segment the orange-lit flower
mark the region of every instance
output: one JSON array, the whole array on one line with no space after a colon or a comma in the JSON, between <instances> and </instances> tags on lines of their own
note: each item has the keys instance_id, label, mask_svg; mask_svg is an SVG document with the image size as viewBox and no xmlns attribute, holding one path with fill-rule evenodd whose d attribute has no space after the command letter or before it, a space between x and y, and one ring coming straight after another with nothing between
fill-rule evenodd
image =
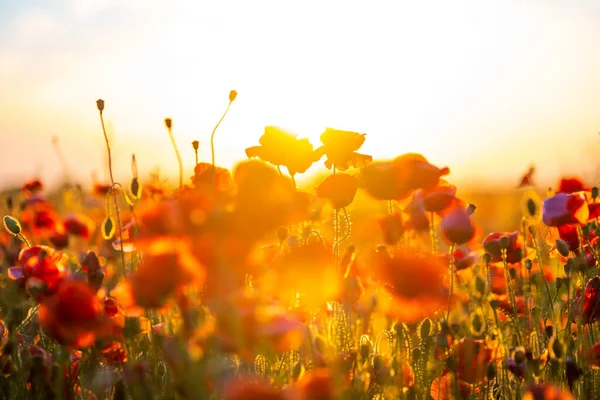
<instances>
[{"instance_id":1,"label":"orange-lit flower","mask_svg":"<svg viewBox=\"0 0 600 400\"><path fill-rule=\"evenodd\" d=\"M589 216L589 209L584 194L579 192L570 194L560 193L544 200L543 206L542 217L544 223L549 226L558 226L568 224L573 224L578 223L583 224L587 223Z\"/></svg>"},{"instance_id":2,"label":"orange-lit flower","mask_svg":"<svg viewBox=\"0 0 600 400\"><path fill-rule=\"evenodd\" d=\"M445 400L455 400L459 399L454 395L458 389L459 398L462 399L468 399L472 393L473 390L471 385L467 383L456 379L453 373L445 372L432 381L430 388L430 397L434 399Z\"/></svg>"},{"instance_id":3,"label":"orange-lit flower","mask_svg":"<svg viewBox=\"0 0 600 400\"><path fill-rule=\"evenodd\" d=\"M285 166L290 174L303 173L310 167L315 160L315 156L312 145L306 138L302 139L297 139L296 135L292 134L274 126L266 126L265 132L259 140L260 146L251 147L246 149L246 154L249 158L253 157L257 157L274 165L279 166Z\"/></svg>"},{"instance_id":4,"label":"orange-lit flower","mask_svg":"<svg viewBox=\"0 0 600 400\"><path fill-rule=\"evenodd\" d=\"M483 244L485 251L491 255L493 262L503 262L502 253L502 247L501 242L503 237L509 237L508 245L506 249L506 259L508 263L514 263L519 262L524 254L524 246L523 239L519 232L516 231L511 233L507 232L495 232L490 234L484 239Z\"/></svg>"},{"instance_id":5,"label":"orange-lit flower","mask_svg":"<svg viewBox=\"0 0 600 400\"><path fill-rule=\"evenodd\" d=\"M547 236L546 241L551 247L551 251L555 250L556 240L559 239L565 242L568 246L569 250L577 254L580 254L580 247L583 247L587 246L587 240L593 246L598 242L598 238L594 230L591 230L586 242L585 240L583 244L579 241L579 224L567 224L554 227L550 227Z\"/></svg>"},{"instance_id":6,"label":"orange-lit flower","mask_svg":"<svg viewBox=\"0 0 600 400\"><path fill-rule=\"evenodd\" d=\"M412 193L411 189L402 184L397 178L392 162L375 162L366 166L361 169L360 178L361 187L370 195L375 198L381 200L400 200L407 197Z\"/></svg>"},{"instance_id":7,"label":"orange-lit flower","mask_svg":"<svg viewBox=\"0 0 600 400\"><path fill-rule=\"evenodd\" d=\"M42 291L48 294L54 292L59 284L65 277L65 258L63 254L54 250L55 249L45 246L32 246L21 251L19 255L19 266L9 268L9 277L14 280L20 280L27 289L32 285L37 287L40 283L43 285Z\"/></svg>"},{"instance_id":8,"label":"orange-lit flower","mask_svg":"<svg viewBox=\"0 0 600 400\"><path fill-rule=\"evenodd\" d=\"M51 203L44 199L36 197L32 197L24 201L21 206L20 222L28 229L37 235L42 235L49 232L51 234L56 232L60 222L60 216L55 210Z\"/></svg>"},{"instance_id":9,"label":"orange-lit flower","mask_svg":"<svg viewBox=\"0 0 600 400\"><path fill-rule=\"evenodd\" d=\"M335 209L343 208L349 206L354 199L358 186L359 182L357 177L345 174L334 174L327 177L316 189L316 193L318 197L326 199L330 201Z\"/></svg>"},{"instance_id":10,"label":"orange-lit flower","mask_svg":"<svg viewBox=\"0 0 600 400\"><path fill-rule=\"evenodd\" d=\"M564 389L548 384L534 384L527 389L523 395L522 400L575 400L575 397L568 391Z\"/></svg>"},{"instance_id":11,"label":"orange-lit flower","mask_svg":"<svg viewBox=\"0 0 600 400\"><path fill-rule=\"evenodd\" d=\"M430 189L436 186L439 182L440 177L449 174L450 171L448 167L439 168L429 163L426 158L419 154L412 153L408 153L397 157L393 160L392 165L396 174L397 178L403 187L411 190L422 189Z\"/></svg>"},{"instance_id":12,"label":"orange-lit flower","mask_svg":"<svg viewBox=\"0 0 600 400\"><path fill-rule=\"evenodd\" d=\"M316 158L318 161L325 154L327 158L325 165L329 170L333 167L341 171L344 171L351 167L359 168L369 164L372 160L372 156L355 153L362 145L365 140L365 134L354 132L328 128L321 134L320 138L323 145L315 150Z\"/></svg>"},{"instance_id":13,"label":"orange-lit flower","mask_svg":"<svg viewBox=\"0 0 600 400\"><path fill-rule=\"evenodd\" d=\"M217 193L228 193L233 191L234 187L234 183L229 170L221 167L215 166L213 171L213 165L209 163L205 163L201 162L196 165L194 169L194 175L192 179L195 188L209 191L216 190Z\"/></svg>"},{"instance_id":14,"label":"orange-lit flower","mask_svg":"<svg viewBox=\"0 0 600 400\"><path fill-rule=\"evenodd\" d=\"M107 363L111 365L122 365L126 363L128 359L126 350L122 343L116 341L115 340L102 349L102 354Z\"/></svg>"},{"instance_id":15,"label":"orange-lit flower","mask_svg":"<svg viewBox=\"0 0 600 400\"><path fill-rule=\"evenodd\" d=\"M588 364L589 365L593 368L595 369L599 369L600 367L600 342L596 342L592 347L586 350L584 354L584 358Z\"/></svg>"},{"instance_id":16,"label":"orange-lit flower","mask_svg":"<svg viewBox=\"0 0 600 400\"><path fill-rule=\"evenodd\" d=\"M478 384L483 382L485 378L486 367L488 363L492 361L493 355L492 349L488 348L485 341L481 340L476 340L468 338L462 338L456 346L455 353L457 361L457 373L459 380L472 384Z\"/></svg>"},{"instance_id":17,"label":"orange-lit flower","mask_svg":"<svg viewBox=\"0 0 600 400\"><path fill-rule=\"evenodd\" d=\"M584 191L588 189L584 185L581 179L574 177L569 178L562 178L559 182L558 188L556 193L564 193L569 194Z\"/></svg>"},{"instance_id":18,"label":"orange-lit flower","mask_svg":"<svg viewBox=\"0 0 600 400\"><path fill-rule=\"evenodd\" d=\"M409 217L407 223L407 228L411 229L415 231L428 231L431 225L423 204L422 202L412 202L406 207L405 211Z\"/></svg>"},{"instance_id":19,"label":"orange-lit flower","mask_svg":"<svg viewBox=\"0 0 600 400\"><path fill-rule=\"evenodd\" d=\"M42 299L39 311L39 320L42 328L48 335L61 344L73 347L86 347L90 345L98 338L103 338L112 333L112 323L104 312L103 304L89 287L86 282L71 278L62 281L53 295Z\"/></svg>"},{"instance_id":20,"label":"orange-lit flower","mask_svg":"<svg viewBox=\"0 0 600 400\"><path fill-rule=\"evenodd\" d=\"M166 238L158 239L143 247L144 255L143 261L128 280L130 292L133 297L134 304L125 296L121 301L125 307L134 305L145 308L159 308L163 306L168 298L177 290L182 287L194 283L202 283L204 274L202 267L191 253L188 243L182 240L174 241ZM123 296L123 292L117 291L116 297Z\"/></svg>"},{"instance_id":21,"label":"orange-lit flower","mask_svg":"<svg viewBox=\"0 0 600 400\"><path fill-rule=\"evenodd\" d=\"M259 294L245 292L247 293L236 293L222 299L212 308L216 318L216 329L221 344L224 350L236 352L245 357L250 355L252 350L257 347L266 347L279 352L283 352L299 347L303 338L302 324L293 314L277 303Z\"/></svg>"},{"instance_id":22,"label":"orange-lit flower","mask_svg":"<svg viewBox=\"0 0 600 400\"><path fill-rule=\"evenodd\" d=\"M464 248L456 248L453 253L453 257L454 267L455 270L462 270L468 268L472 266L476 263L479 258L479 256L477 252L468 247ZM445 263L449 264L450 260L450 253L441 256Z\"/></svg>"},{"instance_id":23,"label":"orange-lit flower","mask_svg":"<svg viewBox=\"0 0 600 400\"><path fill-rule=\"evenodd\" d=\"M334 381L332 375L331 370L327 368L317 368L309 374L302 376L295 386L295 393L297 396L297 400L333 400L336 398Z\"/></svg>"},{"instance_id":24,"label":"orange-lit flower","mask_svg":"<svg viewBox=\"0 0 600 400\"><path fill-rule=\"evenodd\" d=\"M454 210L449 212L443 219L441 223L442 232L445 238L449 243L460 244L466 243L472 240L475 235L475 227L466 209L460 206L454 208Z\"/></svg>"},{"instance_id":25,"label":"orange-lit flower","mask_svg":"<svg viewBox=\"0 0 600 400\"><path fill-rule=\"evenodd\" d=\"M431 314L448 303L448 293L445 288L444 277L447 272L447 266L436 255L420 254L411 249L402 249L397 251L393 257L381 257L375 262L373 274L376 279L383 283L398 304L392 311L401 320L407 322L415 322L422 318Z\"/></svg>"},{"instance_id":26,"label":"orange-lit flower","mask_svg":"<svg viewBox=\"0 0 600 400\"><path fill-rule=\"evenodd\" d=\"M92 230L93 224L91 220L87 217L82 215L71 215L64 218L62 222L65 230L69 234L81 237L85 239L88 239Z\"/></svg>"}]
</instances>

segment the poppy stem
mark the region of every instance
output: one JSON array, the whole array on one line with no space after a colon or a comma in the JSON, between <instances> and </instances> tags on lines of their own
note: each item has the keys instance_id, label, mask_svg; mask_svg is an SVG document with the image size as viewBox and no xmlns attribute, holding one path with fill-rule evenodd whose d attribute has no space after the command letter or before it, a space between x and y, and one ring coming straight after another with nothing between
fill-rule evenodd
<instances>
[{"instance_id":1,"label":"poppy stem","mask_svg":"<svg viewBox=\"0 0 600 400\"><path fill-rule=\"evenodd\" d=\"M455 243L452 243L450 250L450 288L448 302L448 306L446 319L448 322L452 302L452 298L454 286L454 253Z\"/></svg>"},{"instance_id":2,"label":"poppy stem","mask_svg":"<svg viewBox=\"0 0 600 400\"><path fill-rule=\"evenodd\" d=\"M210 141L211 149L211 155L213 170L213 180L217 179L216 178L216 172L215 167L216 169L215 158L215 152L214 139L216 131L220 124L222 122L231 106L232 102L232 100L231 99L225 111L218 122L214 128L212 132Z\"/></svg>"},{"instance_id":3,"label":"poppy stem","mask_svg":"<svg viewBox=\"0 0 600 400\"><path fill-rule=\"evenodd\" d=\"M120 252L121 256L122 268L123 275L125 275L126 264L125 259L123 248L123 238L122 225L120 217L120 213L118 203L117 194L115 188L114 189L115 183L112 167L112 157L110 144L105 127L105 124L103 118L103 110L99 108L99 113L101 124L102 129L107 149L108 156L108 160L109 174L111 182L111 191L112 191L115 210L117 221L117 225L119 230Z\"/></svg>"},{"instance_id":4,"label":"poppy stem","mask_svg":"<svg viewBox=\"0 0 600 400\"><path fill-rule=\"evenodd\" d=\"M171 142L173 146L178 162L179 172L179 188L182 188L183 184L183 166L182 159L172 132L172 127L167 126L167 128Z\"/></svg>"},{"instance_id":5,"label":"poppy stem","mask_svg":"<svg viewBox=\"0 0 600 400\"><path fill-rule=\"evenodd\" d=\"M553 308L553 303L554 303L550 290L542 265L542 258L539 246L538 247L537 236L535 233L534 235L532 235L533 244L535 248L537 261L540 268L541 275L544 282L548 298L549 303L548 310L552 310ZM525 236L524 239L526 239Z\"/></svg>"},{"instance_id":6,"label":"poppy stem","mask_svg":"<svg viewBox=\"0 0 600 400\"><path fill-rule=\"evenodd\" d=\"M523 343L521 335L520 330L517 324L518 322L518 315L516 303L516 299L513 285L512 284L512 278L509 269L507 259L507 254L506 249L502 249L502 257L505 273L507 283L507 287L509 295L509 300L512 305L513 313L513 317L512 319L518 339L519 345Z\"/></svg>"},{"instance_id":7,"label":"poppy stem","mask_svg":"<svg viewBox=\"0 0 600 400\"><path fill-rule=\"evenodd\" d=\"M434 216L435 216L434 212L431 212L431 222L430 229L431 243L432 251L433 255L437 255L437 241L435 228L434 223Z\"/></svg>"}]
</instances>

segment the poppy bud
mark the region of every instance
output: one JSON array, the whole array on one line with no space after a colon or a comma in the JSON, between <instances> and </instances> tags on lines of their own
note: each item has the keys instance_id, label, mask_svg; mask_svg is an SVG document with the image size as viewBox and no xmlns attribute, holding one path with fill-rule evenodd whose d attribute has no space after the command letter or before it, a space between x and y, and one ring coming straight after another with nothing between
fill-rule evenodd
<instances>
[{"instance_id":1,"label":"poppy bud","mask_svg":"<svg viewBox=\"0 0 600 400\"><path fill-rule=\"evenodd\" d=\"M104 100L102 99L98 99L96 102L97 107L100 112L103 112L104 108Z\"/></svg>"},{"instance_id":2,"label":"poppy bud","mask_svg":"<svg viewBox=\"0 0 600 400\"><path fill-rule=\"evenodd\" d=\"M528 259L526 260L525 261L525 266L528 271L531 271L532 269L532 260Z\"/></svg>"},{"instance_id":3,"label":"poppy bud","mask_svg":"<svg viewBox=\"0 0 600 400\"><path fill-rule=\"evenodd\" d=\"M499 300L495 299L491 299L489 303L490 307L495 310L498 309L498 308L500 304Z\"/></svg>"},{"instance_id":4,"label":"poppy bud","mask_svg":"<svg viewBox=\"0 0 600 400\"><path fill-rule=\"evenodd\" d=\"M475 211L477 207L473 204L468 204L466 209L467 213L468 216L472 215Z\"/></svg>"},{"instance_id":5,"label":"poppy bud","mask_svg":"<svg viewBox=\"0 0 600 400\"><path fill-rule=\"evenodd\" d=\"M496 376L496 372L497 370L495 365L494 362L491 362L487 365L486 370L486 376L488 380L488 381L492 381Z\"/></svg>"},{"instance_id":6,"label":"poppy bud","mask_svg":"<svg viewBox=\"0 0 600 400\"><path fill-rule=\"evenodd\" d=\"M558 252L564 257L568 257L570 252L568 244L564 241L560 239L557 239L556 242L555 246Z\"/></svg>"},{"instance_id":7,"label":"poppy bud","mask_svg":"<svg viewBox=\"0 0 600 400\"><path fill-rule=\"evenodd\" d=\"M423 340L429 336L431 332L432 324L430 319L429 318L425 318L421 323L419 327L419 335L421 340Z\"/></svg>"},{"instance_id":8,"label":"poppy bud","mask_svg":"<svg viewBox=\"0 0 600 400\"><path fill-rule=\"evenodd\" d=\"M596 199L598 196L599 191L598 187L592 187L591 189L591 193L592 199Z\"/></svg>"},{"instance_id":9,"label":"poppy bud","mask_svg":"<svg viewBox=\"0 0 600 400\"><path fill-rule=\"evenodd\" d=\"M484 253L483 256L483 261L487 264L489 264L491 262L492 256L490 253Z\"/></svg>"},{"instance_id":10,"label":"poppy bud","mask_svg":"<svg viewBox=\"0 0 600 400\"><path fill-rule=\"evenodd\" d=\"M479 276L477 276L475 280L475 287L478 293L483 296L484 292L485 294L486 285L486 281L482 278Z\"/></svg>"},{"instance_id":11,"label":"poppy bud","mask_svg":"<svg viewBox=\"0 0 600 400\"><path fill-rule=\"evenodd\" d=\"M360 346L360 355L362 359L363 360L367 360L369 357L371 349L369 345L365 343Z\"/></svg>"},{"instance_id":12,"label":"poppy bud","mask_svg":"<svg viewBox=\"0 0 600 400\"><path fill-rule=\"evenodd\" d=\"M586 225L581 227L582 231L582 234L584 238L588 238L590 233L590 227Z\"/></svg>"},{"instance_id":13,"label":"poppy bud","mask_svg":"<svg viewBox=\"0 0 600 400\"><path fill-rule=\"evenodd\" d=\"M116 230L115 224L110 216L107 216L103 222L102 225L102 235L105 240L108 240L112 238Z\"/></svg>"},{"instance_id":14,"label":"poppy bud","mask_svg":"<svg viewBox=\"0 0 600 400\"><path fill-rule=\"evenodd\" d=\"M562 278L558 277L557 277L555 281L555 286L558 291L562 286L563 282Z\"/></svg>"},{"instance_id":15,"label":"poppy bud","mask_svg":"<svg viewBox=\"0 0 600 400\"><path fill-rule=\"evenodd\" d=\"M172 128L172 119L170 118L165 118L165 120L164 121L167 128L170 129Z\"/></svg>"},{"instance_id":16,"label":"poppy bud","mask_svg":"<svg viewBox=\"0 0 600 400\"><path fill-rule=\"evenodd\" d=\"M231 90L229 96L229 101L232 102L236 99L237 96L237 92L235 90Z\"/></svg>"},{"instance_id":17,"label":"poppy bud","mask_svg":"<svg viewBox=\"0 0 600 400\"><path fill-rule=\"evenodd\" d=\"M14 205L13 203L13 199L10 195L8 198L7 196L6 202L7 208L11 211Z\"/></svg>"},{"instance_id":18,"label":"poppy bud","mask_svg":"<svg viewBox=\"0 0 600 400\"><path fill-rule=\"evenodd\" d=\"M526 354L524 350L525 349L519 348L515 350L514 357L513 357L517 364L520 364L526 360Z\"/></svg>"},{"instance_id":19,"label":"poppy bud","mask_svg":"<svg viewBox=\"0 0 600 400\"><path fill-rule=\"evenodd\" d=\"M510 243L510 239L508 236L504 236L500 238L500 245L502 249L507 249Z\"/></svg>"},{"instance_id":20,"label":"poppy bud","mask_svg":"<svg viewBox=\"0 0 600 400\"><path fill-rule=\"evenodd\" d=\"M531 234L535 236L537 232L537 226L535 225L530 225L528 229L530 233Z\"/></svg>"},{"instance_id":21,"label":"poppy bud","mask_svg":"<svg viewBox=\"0 0 600 400\"><path fill-rule=\"evenodd\" d=\"M192 143L193 149L196 151L198 151L199 147L199 142L198 140L194 140Z\"/></svg>"},{"instance_id":22,"label":"poppy bud","mask_svg":"<svg viewBox=\"0 0 600 400\"><path fill-rule=\"evenodd\" d=\"M3 217L3 221L4 225L6 231L15 236L20 235L22 230L19 221L11 216L7 215Z\"/></svg>"},{"instance_id":23,"label":"poppy bud","mask_svg":"<svg viewBox=\"0 0 600 400\"><path fill-rule=\"evenodd\" d=\"M526 203L527 209L528 212L530 217L532 217L536 215L537 207L535 202L533 199L529 198Z\"/></svg>"}]
</instances>

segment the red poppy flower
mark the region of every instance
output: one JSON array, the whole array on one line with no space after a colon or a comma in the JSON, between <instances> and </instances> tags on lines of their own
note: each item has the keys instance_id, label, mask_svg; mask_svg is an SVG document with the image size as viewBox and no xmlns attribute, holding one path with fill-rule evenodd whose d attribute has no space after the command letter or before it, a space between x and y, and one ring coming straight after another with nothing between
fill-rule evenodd
<instances>
[{"instance_id":1,"label":"red poppy flower","mask_svg":"<svg viewBox=\"0 0 600 400\"><path fill-rule=\"evenodd\" d=\"M508 263L515 263L521 261L524 250L524 246L523 239L519 232L517 231L511 233L505 232L495 232L490 234L484 239L483 244L484 248L492 257L493 262L503 262L501 241L503 237L507 236L509 239L508 245L506 249L506 259Z\"/></svg>"},{"instance_id":2,"label":"red poppy flower","mask_svg":"<svg viewBox=\"0 0 600 400\"><path fill-rule=\"evenodd\" d=\"M39 311L39 320L42 328L48 335L61 344L73 347L86 347L90 345L98 338L104 338L112 333L112 323L104 312L103 304L84 281L71 278L62 281L53 295L42 299Z\"/></svg>"},{"instance_id":3,"label":"red poppy flower","mask_svg":"<svg viewBox=\"0 0 600 400\"><path fill-rule=\"evenodd\" d=\"M588 281L585 287L584 296L583 309L581 315L582 319L582 323L586 324L593 323L600 320L600 276L595 276ZM578 299L578 304L580 303Z\"/></svg>"},{"instance_id":4,"label":"red poppy flower","mask_svg":"<svg viewBox=\"0 0 600 400\"><path fill-rule=\"evenodd\" d=\"M310 167L315 160L315 156L312 145L306 138L302 139L297 139L296 135L292 134L274 126L266 126L265 132L259 140L260 146L251 147L246 149L246 154L249 158L253 157L257 157L274 165L279 166L285 166L290 174L303 173Z\"/></svg>"},{"instance_id":5,"label":"red poppy flower","mask_svg":"<svg viewBox=\"0 0 600 400\"><path fill-rule=\"evenodd\" d=\"M573 193L587 190L583 183L581 179L574 177L569 178L562 178L559 183L557 193L564 193L569 194Z\"/></svg>"},{"instance_id":6,"label":"red poppy flower","mask_svg":"<svg viewBox=\"0 0 600 400\"><path fill-rule=\"evenodd\" d=\"M9 277L14 280L21 280L24 286L27 287L31 284L37 286L39 282L44 285L43 291L48 294L54 292L59 284L66 277L65 268L65 258L63 254L47 246L32 246L21 251L19 255L19 260L20 266L12 267L8 269Z\"/></svg>"},{"instance_id":7,"label":"red poppy flower","mask_svg":"<svg viewBox=\"0 0 600 400\"><path fill-rule=\"evenodd\" d=\"M109 365L122 365L126 363L128 359L127 352L123 344L119 342L113 341L102 349L102 354L104 358Z\"/></svg>"},{"instance_id":8,"label":"red poppy flower","mask_svg":"<svg viewBox=\"0 0 600 400\"><path fill-rule=\"evenodd\" d=\"M43 235L48 233L52 234L59 230L60 216L55 210L51 203L41 198L30 198L24 201L21 207L22 211L21 210L20 220L23 225L37 235Z\"/></svg>"},{"instance_id":9,"label":"red poppy flower","mask_svg":"<svg viewBox=\"0 0 600 400\"><path fill-rule=\"evenodd\" d=\"M428 231L431 225L423 204L422 202L411 202L405 210L409 217L407 223L407 228L416 231Z\"/></svg>"},{"instance_id":10,"label":"red poppy flower","mask_svg":"<svg viewBox=\"0 0 600 400\"><path fill-rule=\"evenodd\" d=\"M593 368L595 369L599 369L600 367L600 342L596 342L591 348L586 350L584 354L584 358L588 364L589 365Z\"/></svg>"},{"instance_id":11,"label":"red poppy flower","mask_svg":"<svg viewBox=\"0 0 600 400\"><path fill-rule=\"evenodd\" d=\"M71 215L64 218L62 222L66 232L72 235L81 237L85 239L89 239L93 223L88 217L80 215Z\"/></svg>"},{"instance_id":12,"label":"red poppy flower","mask_svg":"<svg viewBox=\"0 0 600 400\"><path fill-rule=\"evenodd\" d=\"M555 250L556 239L563 240L568 246L570 251L580 254L580 248L588 246L585 240L583 244L579 242L578 224L567 224L556 227L550 227L546 240L546 241L551 247L551 251ZM594 230L590 230L590 234L587 240L593 246L599 241Z\"/></svg>"},{"instance_id":13,"label":"red poppy flower","mask_svg":"<svg viewBox=\"0 0 600 400\"><path fill-rule=\"evenodd\" d=\"M335 392L335 386L331 371L327 368L316 368L316 369L305 375L300 378L295 387L297 391L298 397L299 400L307 400L311 399L318 400L333 400L337 398Z\"/></svg>"},{"instance_id":14,"label":"red poppy flower","mask_svg":"<svg viewBox=\"0 0 600 400\"><path fill-rule=\"evenodd\" d=\"M201 162L196 165L194 169L195 175L191 178L196 189L208 190L212 191L214 189L219 193L225 193L232 192L235 186L229 170L218 166L214 167L214 174L213 171L213 165L208 163Z\"/></svg>"},{"instance_id":15,"label":"red poppy flower","mask_svg":"<svg viewBox=\"0 0 600 400\"><path fill-rule=\"evenodd\" d=\"M430 397L437 400L457 400L457 397L453 395L458 389L459 399L468 399L471 395L473 391L472 387L469 383L458 380L456 378L453 374L446 371L440 376L433 380L430 387Z\"/></svg>"},{"instance_id":16,"label":"red poppy flower","mask_svg":"<svg viewBox=\"0 0 600 400\"><path fill-rule=\"evenodd\" d=\"M467 247L465 248L456 248L453 253L453 257L454 267L455 270L461 270L466 269L472 266L476 263L479 258L478 253ZM441 256L444 262L450 264L450 254L448 253Z\"/></svg>"},{"instance_id":17,"label":"red poppy flower","mask_svg":"<svg viewBox=\"0 0 600 400\"><path fill-rule=\"evenodd\" d=\"M442 220L441 226L444 237L449 243L460 244L466 243L472 240L475 235L475 227L466 209L462 207L455 207L454 210L449 212Z\"/></svg>"},{"instance_id":18,"label":"red poppy flower","mask_svg":"<svg viewBox=\"0 0 600 400\"><path fill-rule=\"evenodd\" d=\"M43 185L41 181L36 179L27 182L23 185L22 190L24 193L28 195L36 193L42 190L43 189Z\"/></svg>"},{"instance_id":19,"label":"red poppy flower","mask_svg":"<svg viewBox=\"0 0 600 400\"><path fill-rule=\"evenodd\" d=\"M355 167L359 168L369 164L372 160L372 156L355 153L364 143L366 134L362 134L355 132L339 130L330 128L326 128L325 132L321 134L320 138L323 145L314 151L318 161L324 155L328 156L325 165L328 169L334 167L341 171L344 171L351 167Z\"/></svg>"},{"instance_id":20,"label":"red poppy flower","mask_svg":"<svg viewBox=\"0 0 600 400\"><path fill-rule=\"evenodd\" d=\"M574 193L570 194L560 193L544 200L542 214L543 222L549 226L557 226L576 223L583 224L587 223L589 216L589 210L584 193Z\"/></svg>"},{"instance_id":21,"label":"red poppy flower","mask_svg":"<svg viewBox=\"0 0 600 400\"><path fill-rule=\"evenodd\" d=\"M422 201L426 211L431 212L436 212L438 213L444 211L452 205L456 199L456 187L441 179L435 187L427 189L420 189L415 193L414 200Z\"/></svg>"},{"instance_id":22,"label":"red poppy flower","mask_svg":"<svg viewBox=\"0 0 600 400\"><path fill-rule=\"evenodd\" d=\"M479 384L484 381L486 374L486 365L493 360L493 351L487 345L485 341L481 340L476 340L468 338L463 338L458 342L455 350L455 354L457 361L457 375L460 380L472 384Z\"/></svg>"},{"instance_id":23,"label":"red poppy flower","mask_svg":"<svg viewBox=\"0 0 600 400\"><path fill-rule=\"evenodd\" d=\"M402 249L397 251L393 257L379 257L374 264L373 277L382 283L388 290L398 304L392 311L401 320L407 322L414 322L429 315L448 304L448 294L445 288L444 276L447 272L447 265L442 262L439 257L430 254L418 253L411 249Z\"/></svg>"},{"instance_id":24,"label":"red poppy flower","mask_svg":"<svg viewBox=\"0 0 600 400\"><path fill-rule=\"evenodd\" d=\"M282 391L264 383L240 380L240 381L229 383L226 388L224 396L224 400L286 400L287 398Z\"/></svg>"},{"instance_id":25,"label":"red poppy flower","mask_svg":"<svg viewBox=\"0 0 600 400\"><path fill-rule=\"evenodd\" d=\"M330 201L335 209L339 209L349 206L352 202L355 196L359 182L357 177L345 174L334 174L327 177L316 189L316 193L318 197L326 199Z\"/></svg>"}]
</instances>

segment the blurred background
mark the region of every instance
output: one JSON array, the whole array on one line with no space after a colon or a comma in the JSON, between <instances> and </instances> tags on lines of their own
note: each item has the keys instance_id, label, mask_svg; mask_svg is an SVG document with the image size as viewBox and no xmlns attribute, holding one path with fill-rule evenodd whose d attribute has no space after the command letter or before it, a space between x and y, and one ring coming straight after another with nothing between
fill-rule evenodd
<instances>
[{"instance_id":1,"label":"blurred background","mask_svg":"<svg viewBox=\"0 0 600 400\"><path fill-rule=\"evenodd\" d=\"M591 185L599 180L597 156L600 146L600 2L589 0L568 3L561 1L373 1L201 1L71 0L15 2L0 0L0 145L2 161L0 188L19 186L25 179L40 178L48 185L58 185L65 177L51 139L56 137L70 174L85 186L91 184L94 172L98 181L107 181L106 153L95 101L99 98L106 100L105 117L112 144L116 179L129 179L131 154L135 153L142 179L159 169L164 177L173 180L178 166L162 119L173 117L173 130L182 153L188 177L192 175L194 155L190 142L200 140L200 160L210 161L209 135L227 105L230 89L240 93L216 135L217 164L228 167L245 158L244 149L256 144L266 125L278 125L310 139L317 147L320 133L327 127L368 133L362 152L383 160L407 152L421 152L435 165L451 167L450 181L459 186L459 197L500 195L520 199L516 186L529 167L535 165L535 183L544 190L564 175L578 175ZM303 182L308 186L321 165L311 168Z\"/></svg>"}]
</instances>

